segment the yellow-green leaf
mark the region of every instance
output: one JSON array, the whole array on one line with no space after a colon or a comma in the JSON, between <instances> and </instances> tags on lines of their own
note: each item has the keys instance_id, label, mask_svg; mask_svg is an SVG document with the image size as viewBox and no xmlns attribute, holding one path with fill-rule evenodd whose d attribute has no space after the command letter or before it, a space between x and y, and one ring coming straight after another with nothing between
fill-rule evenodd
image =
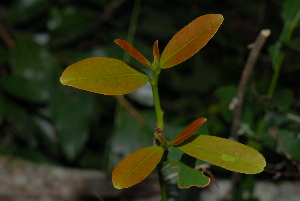
<instances>
[{"instance_id":1,"label":"yellow-green leaf","mask_svg":"<svg viewBox=\"0 0 300 201\"><path fill-rule=\"evenodd\" d=\"M218 137L205 135L201 135L197 136L192 136L183 143L176 147L189 155L202 160L207 161L213 164L224 168L232 171L249 174L255 174L263 171L266 164L264 157L256 150L252 148L237 142L230 140Z\"/></svg>"},{"instance_id":2,"label":"yellow-green leaf","mask_svg":"<svg viewBox=\"0 0 300 201\"><path fill-rule=\"evenodd\" d=\"M156 166L160 161L162 157L164 151L162 147L158 146L152 146L144 148L132 153L125 158L117 165L112 174L112 179L114 187L119 189L123 188L127 188L136 184L143 180L154 170Z\"/></svg>"},{"instance_id":3,"label":"yellow-green leaf","mask_svg":"<svg viewBox=\"0 0 300 201\"><path fill-rule=\"evenodd\" d=\"M199 118L192 123L179 134L175 137L171 143L173 145L177 145L183 142L195 133L200 127L203 123L207 121L207 119L205 118Z\"/></svg>"},{"instance_id":4,"label":"yellow-green leaf","mask_svg":"<svg viewBox=\"0 0 300 201\"><path fill-rule=\"evenodd\" d=\"M151 65L149 61L137 50L129 43L127 41L119 39L116 39L114 42L120 46L122 48L130 55L134 58L139 62L147 67L151 67Z\"/></svg>"},{"instance_id":5,"label":"yellow-green leaf","mask_svg":"<svg viewBox=\"0 0 300 201\"><path fill-rule=\"evenodd\" d=\"M211 39L218 29L223 21L223 16L219 14L208 14L197 18L179 31L173 37L169 42L161 55L160 64L163 69L172 67L180 63L189 58L199 51L203 47L207 44L207 42Z\"/></svg>"},{"instance_id":6,"label":"yellow-green leaf","mask_svg":"<svg viewBox=\"0 0 300 201\"><path fill-rule=\"evenodd\" d=\"M150 77L148 76L140 70L133 66L127 63L120 60L111 58L103 57L92 57L78 62L71 65L64 71L60 79L61 83L65 85L69 85L77 88L93 92L108 95L120 95L129 93L137 89L147 83Z\"/></svg>"}]
</instances>

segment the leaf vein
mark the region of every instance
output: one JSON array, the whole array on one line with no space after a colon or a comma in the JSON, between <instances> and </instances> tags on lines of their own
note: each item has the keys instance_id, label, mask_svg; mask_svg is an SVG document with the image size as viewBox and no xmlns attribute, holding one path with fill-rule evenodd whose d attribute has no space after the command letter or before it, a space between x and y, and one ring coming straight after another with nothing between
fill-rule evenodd
<instances>
[{"instance_id":1,"label":"leaf vein","mask_svg":"<svg viewBox=\"0 0 300 201\"><path fill-rule=\"evenodd\" d=\"M207 147L201 146L196 144L190 143L192 145L196 147L202 148L205 149L216 152L221 154L225 154L221 152ZM247 163L255 165L260 167L264 167L262 166L261 166L255 163L251 162L248 161L238 157L227 154L228 155L232 157L236 158Z\"/></svg>"},{"instance_id":2,"label":"leaf vein","mask_svg":"<svg viewBox=\"0 0 300 201\"><path fill-rule=\"evenodd\" d=\"M208 29L210 29L210 27L214 25L214 24L220 19L216 20L209 26L201 32L199 33L187 43L180 48L174 52L161 63L161 65L162 67L164 63L168 60L175 55L189 44L192 42L200 35Z\"/></svg>"}]
</instances>

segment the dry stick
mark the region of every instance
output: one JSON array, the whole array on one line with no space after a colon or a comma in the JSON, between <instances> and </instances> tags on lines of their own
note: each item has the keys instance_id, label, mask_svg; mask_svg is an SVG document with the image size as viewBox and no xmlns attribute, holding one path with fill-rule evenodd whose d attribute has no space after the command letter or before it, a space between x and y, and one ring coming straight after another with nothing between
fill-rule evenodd
<instances>
[{"instance_id":1,"label":"dry stick","mask_svg":"<svg viewBox=\"0 0 300 201\"><path fill-rule=\"evenodd\" d=\"M145 124L145 122L143 118L137 109L122 95L117 95L119 96L114 96L119 103L124 107L137 122L140 126L146 125Z\"/></svg>"},{"instance_id":2,"label":"dry stick","mask_svg":"<svg viewBox=\"0 0 300 201\"><path fill-rule=\"evenodd\" d=\"M278 132L277 129L273 128L269 128L269 132L270 134L275 140L278 145L282 150L287 159L296 167L297 167L298 172L300 173L300 164L295 161L289 153L283 144L280 140L278 136Z\"/></svg>"},{"instance_id":3,"label":"dry stick","mask_svg":"<svg viewBox=\"0 0 300 201\"><path fill-rule=\"evenodd\" d=\"M239 130L241 123L242 111L244 98L244 94L246 87L247 84L250 77L255 64L260 53L262 47L266 40L266 39L270 34L271 33L269 29L263 29L259 34L254 43L250 45L251 49L251 51L246 62L238 87L238 91L236 97L235 96L229 106L229 109L234 110L233 122L232 124L231 131L230 135L233 140L238 141L238 137L237 132ZM242 178L241 179L241 174L234 172L232 176L232 186L229 192L226 194L222 200L230 200L234 199L234 196L236 188L240 182Z\"/></svg>"},{"instance_id":4,"label":"dry stick","mask_svg":"<svg viewBox=\"0 0 300 201\"><path fill-rule=\"evenodd\" d=\"M95 195L99 201L105 201L102 197L98 191L95 190L97 189L93 189L92 191Z\"/></svg>"},{"instance_id":5,"label":"dry stick","mask_svg":"<svg viewBox=\"0 0 300 201\"><path fill-rule=\"evenodd\" d=\"M100 20L103 22L109 21L112 17L112 15L116 10L118 8L127 0L114 0L110 2L105 8L103 13L100 17Z\"/></svg>"},{"instance_id":6,"label":"dry stick","mask_svg":"<svg viewBox=\"0 0 300 201\"><path fill-rule=\"evenodd\" d=\"M3 39L3 40L9 49L13 49L14 45L15 45L13 40L9 33L6 30L1 22L0 23L0 35Z\"/></svg>"},{"instance_id":7,"label":"dry stick","mask_svg":"<svg viewBox=\"0 0 300 201\"><path fill-rule=\"evenodd\" d=\"M242 111L244 96L245 89L251 74L254 66L260 53L262 47L265 42L266 39L270 34L271 33L269 29L262 29L256 40L251 46L252 49L248 58L245 65L240 81L238 87L238 91L236 97L235 96L229 106L230 110L234 110L233 124L232 125L231 132L231 136L234 140L238 141L237 132L240 127L241 121Z\"/></svg>"},{"instance_id":8,"label":"dry stick","mask_svg":"<svg viewBox=\"0 0 300 201\"><path fill-rule=\"evenodd\" d=\"M280 178L278 177L280 176L289 177L294 177L298 179L300 176L300 174L297 172L280 172L277 170L266 168L265 167L264 172L265 172L273 174L277 177L275 178ZM280 175L278 176L276 175Z\"/></svg>"}]
</instances>

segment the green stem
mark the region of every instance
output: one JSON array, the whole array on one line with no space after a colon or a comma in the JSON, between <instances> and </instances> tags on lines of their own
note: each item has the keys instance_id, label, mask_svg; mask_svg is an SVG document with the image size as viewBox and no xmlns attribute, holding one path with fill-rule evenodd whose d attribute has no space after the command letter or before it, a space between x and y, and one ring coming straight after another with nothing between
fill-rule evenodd
<instances>
[{"instance_id":1,"label":"green stem","mask_svg":"<svg viewBox=\"0 0 300 201\"><path fill-rule=\"evenodd\" d=\"M163 161L166 161L167 159L168 151L167 149L164 153L164 154L162 158L161 162L159 162L157 166L157 170L159 178L160 188L161 189L162 201L168 201L167 191L166 187L166 183L164 179L163 172L162 174L163 165Z\"/></svg>"},{"instance_id":2,"label":"green stem","mask_svg":"<svg viewBox=\"0 0 300 201\"><path fill-rule=\"evenodd\" d=\"M271 81L269 88L268 95L268 96L272 97L275 91L276 85L280 74L280 70L281 66L275 71L274 71Z\"/></svg>"},{"instance_id":3,"label":"green stem","mask_svg":"<svg viewBox=\"0 0 300 201\"><path fill-rule=\"evenodd\" d=\"M163 110L162 112L160 101L158 89L158 78L161 71L161 70L160 66L153 71L153 77L150 81L150 83L152 86L153 97L154 99L154 103L156 115L157 124L156 128L161 130L162 131L164 127L163 116Z\"/></svg>"},{"instance_id":4,"label":"green stem","mask_svg":"<svg viewBox=\"0 0 300 201\"><path fill-rule=\"evenodd\" d=\"M155 109L157 125L156 126L155 138L156 138L160 141L161 145L166 146L167 142L164 138L162 134L162 131L164 127L163 114L163 110L162 112L160 101L158 89L158 80L161 69L159 65L157 68L153 70L153 78L149 80L152 87L152 89ZM161 161L158 163L157 168L162 198L162 201L168 201L167 191L166 187L166 183L164 179L162 171L163 167L163 162L167 160L168 151L166 149L165 151Z\"/></svg>"},{"instance_id":5,"label":"green stem","mask_svg":"<svg viewBox=\"0 0 300 201\"><path fill-rule=\"evenodd\" d=\"M298 14L293 18L292 22L286 21L277 43L276 43L273 51L275 52L273 58L274 56L272 63L274 71L274 72L272 76L267 96L268 95L271 99L274 94L278 80L280 73L285 54L281 51L283 43L286 43L290 41L296 24L297 24L300 18L300 12L298 12ZM264 119L260 119L259 124L258 122L257 135L261 135L265 126L265 122Z\"/></svg>"}]
</instances>

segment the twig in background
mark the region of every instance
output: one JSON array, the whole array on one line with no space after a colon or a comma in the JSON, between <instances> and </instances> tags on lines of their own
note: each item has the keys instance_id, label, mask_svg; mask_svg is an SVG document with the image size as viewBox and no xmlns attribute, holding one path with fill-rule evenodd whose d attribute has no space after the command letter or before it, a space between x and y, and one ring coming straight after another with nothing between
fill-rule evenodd
<instances>
[{"instance_id":1,"label":"twig in background","mask_svg":"<svg viewBox=\"0 0 300 201\"><path fill-rule=\"evenodd\" d=\"M262 29L255 42L249 46L252 48L249 56L246 62L240 81L238 87L238 91L236 97L234 97L231 104L230 105L230 110L234 110L234 114L232 126L231 131L231 138L234 140L238 141L237 132L240 126L241 122L242 111L244 96L245 89L251 74L254 66L260 53L262 47L265 42L266 39L270 34L271 33L269 29Z\"/></svg>"},{"instance_id":2,"label":"twig in background","mask_svg":"<svg viewBox=\"0 0 300 201\"><path fill-rule=\"evenodd\" d=\"M119 7L127 0L114 0L110 2L109 3L104 9L104 11L100 17L100 19L102 23L110 20L112 16L112 15L118 7Z\"/></svg>"},{"instance_id":3,"label":"twig in background","mask_svg":"<svg viewBox=\"0 0 300 201\"><path fill-rule=\"evenodd\" d=\"M237 132L239 129L241 125L242 110L243 106L245 89L250 77L255 64L260 53L262 47L266 40L266 39L270 34L271 33L269 29L265 29L261 30L254 43L250 45L251 51L246 62L238 87L237 95L235 96L229 106L229 109L234 110L233 122L232 124L231 131L230 135L233 140L238 141L238 137ZM224 196L222 200L234 200L234 195L238 186L242 179L241 174L236 172L235 171L232 175L232 186L228 193Z\"/></svg>"},{"instance_id":4,"label":"twig in background","mask_svg":"<svg viewBox=\"0 0 300 201\"><path fill-rule=\"evenodd\" d=\"M289 113L286 115L287 117L288 118L295 121L300 122L300 117L296 115Z\"/></svg>"},{"instance_id":5,"label":"twig in background","mask_svg":"<svg viewBox=\"0 0 300 201\"><path fill-rule=\"evenodd\" d=\"M7 31L2 23L0 21L0 35L2 38L4 42L7 46L9 49L13 49L14 45L15 45L14 41L10 35Z\"/></svg>"},{"instance_id":6,"label":"twig in background","mask_svg":"<svg viewBox=\"0 0 300 201\"><path fill-rule=\"evenodd\" d=\"M294 178L298 179L300 178L300 174L297 172L281 172L277 170L276 169L276 168L271 169L269 168L265 168L264 172L271 173L269 174L274 174L273 179L278 179L280 177L296 177Z\"/></svg>"},{"instance_id":7,"label":"twig in background","mask_svg":"<svg viewBox=\"0 0 300 201\"><path fill-rule=\"evenodd\" d=\"M97 189L94 189L92 190L95 195L99 201L105 201L102 197L98 191L95 190Z\"/></svg>"},{"instance_id":8,"label":"twig in background","mask_svg":"<svg viewBox=\"0 0 300 201\"><path fill-rule=\"evenodd\" d=\"M146 125L145 124L145 122L143 118L140 114L138 110L122 95L117 95L119 96L114 96L119 103L119 104L123 106L137 122L140 126Z\"/></svg>"}]
</instances>

